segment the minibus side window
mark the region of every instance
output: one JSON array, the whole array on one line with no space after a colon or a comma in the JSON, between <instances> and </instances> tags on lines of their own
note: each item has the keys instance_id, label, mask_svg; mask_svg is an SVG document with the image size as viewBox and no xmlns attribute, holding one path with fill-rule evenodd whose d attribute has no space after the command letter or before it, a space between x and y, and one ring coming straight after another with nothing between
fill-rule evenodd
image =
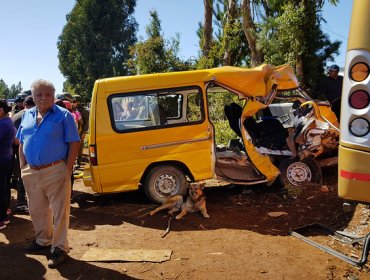
<instances>
[{"instance_id":1,"label":"minibus side window","mask_svg":"<svg viewBox=\"0 0 370 280\"><path fill-rule=\"evenodd\" d=\"M179 125L204 121L203 105L201 90L197 87L161 90L139 93L135 93L131 95L125 94L118 94L113 96L108 99L113 129L118 132L144 130L155 128Z\"/></svg>"}]
</instances>

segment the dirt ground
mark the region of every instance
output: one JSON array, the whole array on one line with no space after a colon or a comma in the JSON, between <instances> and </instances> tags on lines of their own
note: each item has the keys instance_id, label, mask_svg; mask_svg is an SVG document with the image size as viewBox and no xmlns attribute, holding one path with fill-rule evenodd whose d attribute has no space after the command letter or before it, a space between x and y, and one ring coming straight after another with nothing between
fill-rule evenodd
<instances>
[{"instance_id":1,"label":"dirt ground","mask_svg":"<svg viewBox=\"0 0 370 280\"><path fill-rule=\"evenodd\" d=\"M25 244L33 239L34 235L32 224L28 215L12 213L11 222L5 230L0 231L0 279L180 279L356 279L370 279L370 264L358 268L312 246L289 234L291 229L318 222L339 230L346 230L353 234L363 235L370 232L369 209L360 204L349 212L343 212L342 201L337 195L336 168L324 169L326 192L320 188L290 189L286 193L275 187L258 186L250 187L233 186L206 188L208 211L211 217L207 220L198 213L189 214L179 221L172 221L171 230L164 238L161 237L167 227L168 219L164 211L152 216L144 215L150 210L156 207L145 198L143 191L110 195L95 195L88 189L84 187L81 179L77 180L74 187L75 200L72 205L69 238L71 248L68 261L56 269L48 269L46 255L25 254L22 248ZM89 262L81 261L81 257L89 248L112 249L167 249L172 250L171 260L162 263L140 262ZM361 257L362 247L346 245L323 233L303 232L310 239L340 251L357 260ZM277 218L269 216L269 212L286 212Z\"/></svg>"}]
</instances>

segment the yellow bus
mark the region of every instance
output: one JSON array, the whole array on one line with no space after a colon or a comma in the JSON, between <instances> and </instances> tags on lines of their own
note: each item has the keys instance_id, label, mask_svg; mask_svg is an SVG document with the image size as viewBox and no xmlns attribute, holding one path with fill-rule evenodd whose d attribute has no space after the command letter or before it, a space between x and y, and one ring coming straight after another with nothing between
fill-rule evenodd
<instances>
[{"instance_id":1,"label":"yellow bus","mask_svg":"<svg viewBox=\"0 0 370 280\"><path fill-rule=\"evenodd\" d=\"M349 200L363 202L370 202L370 79L369 75L370 55L370 0L353 0L353 6L346 58L346 62L344 74L341 109L339 157L338 166L338 195Z\"/></svg>"}]
</instances>

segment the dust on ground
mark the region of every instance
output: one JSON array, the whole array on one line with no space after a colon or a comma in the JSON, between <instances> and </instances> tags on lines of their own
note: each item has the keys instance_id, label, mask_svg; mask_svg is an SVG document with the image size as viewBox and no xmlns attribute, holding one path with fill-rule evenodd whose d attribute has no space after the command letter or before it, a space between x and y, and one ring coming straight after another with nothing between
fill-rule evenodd
<instances>
[{"instance_id":1,"label":"dust on ground","mask_svg":"<svg viewBox=\"0 0 370 280\"><path fill-rule=\"evenodd\" d=\"M148 201L142 191L107 195L95 195L88 188L84 187L81 179L76 181L74 187L74 199L71 210L71 220L69 238L71 248L68 261L56 269L48 269L46 255L25 254L22 247L34 238L33 226L28 215L12 213L11 222L5 230L0 231L0 279L180 279L370 279L369 263L359 269L288 234L291 229L314 223L320 223L338 230L345 230L353 234L362 235L370 232L368 207L360 204L349 212L344 212L342 206L343 200L337 196L336 168L329 168L324 171L324 184L327 188L313 187L283 191L279 187L255 186L229 186L206 188L207 208L211 219L205 219L198 213L188 214L181 220L172 222L170 231L165 238L161 237L167 227L168 219L165 211L152 216L146 214L157 206ZM91 247L103 249L172 249L172 255L169 261L160 263L140 262L86 262L80 260L83 254ZM356 260L360 258L363 247L344 244L322 233L316 233L309 237L321 244L342 252ZM272 212L278 212L276 217L270 216Z\"/></svg>"}]
</instances>

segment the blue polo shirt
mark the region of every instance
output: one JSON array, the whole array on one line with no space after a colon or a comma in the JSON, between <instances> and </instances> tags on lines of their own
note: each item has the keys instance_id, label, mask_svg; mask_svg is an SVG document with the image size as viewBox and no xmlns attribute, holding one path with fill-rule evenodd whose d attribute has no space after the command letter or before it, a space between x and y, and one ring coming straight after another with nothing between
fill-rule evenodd
<instances>
[{"instance_id":1,"label":"blue polo shirt","mask_svg":"<svg viewBox=\"0 0 370 280\"><path fill-rule=\"evenodd\" d=\"M79 142L80 140L76 125L72 115L65 109L55 105L47 112L47 113L39 125L37 125L37 107L33 107L25 112L18 130L16 136L23 145L23 152L29 165L39 166L48 164L61 159L66 160L67 158L69 145L70 142Z\"/></svg>"}]
</instances>

